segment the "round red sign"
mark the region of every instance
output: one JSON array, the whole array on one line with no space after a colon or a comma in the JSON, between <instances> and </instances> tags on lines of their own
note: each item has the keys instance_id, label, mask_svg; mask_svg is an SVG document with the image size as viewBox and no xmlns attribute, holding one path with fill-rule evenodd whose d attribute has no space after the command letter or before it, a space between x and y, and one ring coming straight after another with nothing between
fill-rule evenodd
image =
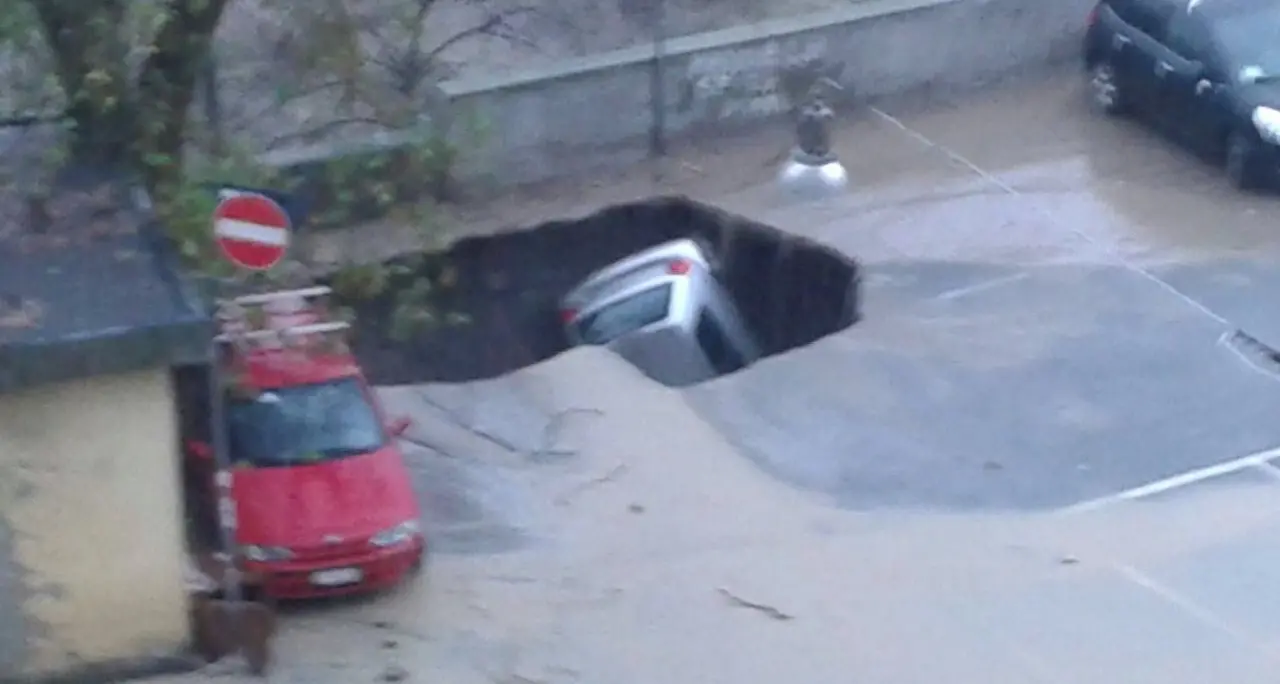
<instances>
[{"instance_id":1,"label":"round red sign","mask_svg":"<svg viewBox=\"0 0 1280 684\"><path fill-rule=\"evenodd\" d=\"M253 270L266 270L278 264L286 253L290 237L290 221L287 213L278 203L263 195L247 193L234 195L222 200L215 209L213 225L215 240L225 257L237 266Z\"/></svg>"}]
</instances>

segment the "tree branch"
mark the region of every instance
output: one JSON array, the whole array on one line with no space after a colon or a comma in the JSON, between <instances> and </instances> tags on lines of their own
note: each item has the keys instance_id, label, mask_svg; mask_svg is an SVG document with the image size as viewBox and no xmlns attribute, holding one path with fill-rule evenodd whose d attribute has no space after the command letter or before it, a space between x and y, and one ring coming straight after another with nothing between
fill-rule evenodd
<instances>
[{"instance_id":1,"label":"tree branch","mask_svg":"<svg viewBox=\"0 0 1280 684\"><path fill-rule=\"evenodd\" d=\"M56 111L52 113L42 114L16 115L4 117L0 117L0 128L22 128L31 127L44 124L59 123L66 120L68 114L64 111Z\"/></svg>"},{"instance_id":2,"label":"tree branch","mask_svg":"<svg viewBox=\"0 0 1280 684\"><path fill-rule=\"evenodd\" d=\"M435 61L439 56L452 47L463 41L483 35L498 35L499 29L506 27L509 19L515 16L532 12L534 8L528 7L521 7L492 14L480 23L456 33L441 43L427 54L428 62Z\"/></svg>"},{"instance_id":3,"label":"tree branch","mask_svg":"<svg viewBox=\"0 0 1280 684\"><path fill-rule=\"evenodd\" d=\"M373 117L353 116L329 121L302 131L285 134L277 137L267 144L269 149L275 149L292 144L302 143L307 144L324 137L346 127L356 125L370 125L385 129L390 128L385 122Z\"/></svg>"}]
</instances>

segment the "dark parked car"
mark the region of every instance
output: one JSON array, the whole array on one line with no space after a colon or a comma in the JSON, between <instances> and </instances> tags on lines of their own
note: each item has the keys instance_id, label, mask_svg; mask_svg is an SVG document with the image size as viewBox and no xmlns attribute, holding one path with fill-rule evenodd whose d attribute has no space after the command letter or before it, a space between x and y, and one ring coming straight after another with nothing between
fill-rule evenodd
<instances>
[{"instance_id":1,"label":"dark parked car","mask_svg":"<svg viewBox=\"0 0 1280 684\"><path fill-rule=\"evenodd\" d=\"M1084 62L1090 76L1090 92L1096 107L1110 114L1133 114L1199 151L1224 161L1228 176L1238 188L1251 188L1274 181L1280 168L1280 0L1102 0L1090 14L1084 48Z\"/></svg>"}]
</instances>

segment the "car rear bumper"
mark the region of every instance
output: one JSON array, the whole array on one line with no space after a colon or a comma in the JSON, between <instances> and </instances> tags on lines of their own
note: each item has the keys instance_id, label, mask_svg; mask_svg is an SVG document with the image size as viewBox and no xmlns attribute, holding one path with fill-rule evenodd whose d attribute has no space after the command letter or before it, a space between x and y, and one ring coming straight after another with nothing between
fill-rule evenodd
<instances>
[{"instance_id":1,"label":"car rear bumper","mask_svg":"<svg viewBox=\"0 0 1280 684\"><path fill-rule=\"evenodd\" d=\"M249 562L245 569L261 576L261 591L270 598L281 600L305 599L365 593L388 588L399 583L415 569L425 553L425 540L419 535L411 542L392 548L374 550L361 555L341 558L330 558L320 561L296 560L266 563ZM312 579L316 572L354 569L360 571L360 580L334 586L317 585Z\"/></svg>"}]
</instances>

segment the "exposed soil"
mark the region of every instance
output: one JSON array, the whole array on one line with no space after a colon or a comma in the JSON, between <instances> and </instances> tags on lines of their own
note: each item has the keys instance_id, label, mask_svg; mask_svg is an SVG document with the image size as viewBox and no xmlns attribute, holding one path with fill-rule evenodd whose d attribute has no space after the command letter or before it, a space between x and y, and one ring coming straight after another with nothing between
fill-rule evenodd
<instances>
[{"instance_id":1,"label":"exposed soil","mask_svg":"<svg viewBox=\"0 0 1280 684\"><path fill-rule=\"evenodd\" d=\"M527 229L467 238L415 265L416 273L394 275L390 293L426 276L438 284L433 295L437 310L462 316L462 322L436 326L401 342L392 333L394 296L388 293L374 299L340 301L354 309L360 324L353 341L356 353L374 384L397 384L432 381L461 382L494 377L531 365L563 351L567 346L556 311L557 300L589 273L623 257L668 240L692 235L714 246L723 265L725 283L768 356L810 343L850 325L858 319L858 264L834 250L686 198L668 197L611 206L582 219L546 222Z\"/></svg>"}]
</instances>

